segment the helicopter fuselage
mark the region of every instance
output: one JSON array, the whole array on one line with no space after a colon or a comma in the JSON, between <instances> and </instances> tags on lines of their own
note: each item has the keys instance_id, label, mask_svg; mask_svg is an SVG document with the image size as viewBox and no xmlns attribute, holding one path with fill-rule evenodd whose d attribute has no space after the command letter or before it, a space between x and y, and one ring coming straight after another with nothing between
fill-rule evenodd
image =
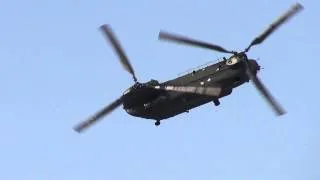
<instances>
[{"instance_id":1,"label":"helicopter fuselage","mask_svg":"<svg viewBox=\"0 0 320 180\"><path fill-rule=\"evenodd\" d=\"M245 71L245 66L242 61L238 62L233 62L226 59L220 62L198 69L192 72L174 79L161 83L155 80L152 80L146 83L137 83L124 92L124 98L123 107L127 113L133 116L148 119L156 120L158 121L169 118L188 111L194 108L213 101L217 106L219 103L219 99L232 93L233 88L237 87L250 80ZM148 84L157 85L193 86L214 87L220 87L222 90L218 96L210 96L168 91L161 91L150 88L148 88ZM249 60L251 68L254 72L256 74L260 67L255 60Z\"/></svg>"},{"instance_id":2,"label":"helicopter fuselage","mask_svg":"<svg viewBox=\"0 0 320 180\"><path fill-rule=\"evenodd\" d=\"M132 75L135 84L125 91L122 96L87 119L74 127L75 131L81 132L96 122L101 118L114 110L122 104L125 111L132 116L148 119L156 120L155 125L158 126L161 120L169 118L210 102L213 102L216 106L220 104L219 99L231 94L234 88L238 87L250 80L266 101L278 116L285 114L285 111L263 84L256 75L260 68L256 61L247 58L246 53L254 46L260 44L281 25L298 12L304 8L300 3L295 3L260 35L254 38L244 51L238 52L228 50L221 46L176 34L160 31L158 38L164 40L175 42L181 44L190 45L217 51L219 52L233 54L230 58L202 68L173 79L160 83L154 80L144 83L138 82L133 68L120 44L109 25L105 24L99 27L106 39L112 46L125 70Z\"/></svg>"}]
</instances>

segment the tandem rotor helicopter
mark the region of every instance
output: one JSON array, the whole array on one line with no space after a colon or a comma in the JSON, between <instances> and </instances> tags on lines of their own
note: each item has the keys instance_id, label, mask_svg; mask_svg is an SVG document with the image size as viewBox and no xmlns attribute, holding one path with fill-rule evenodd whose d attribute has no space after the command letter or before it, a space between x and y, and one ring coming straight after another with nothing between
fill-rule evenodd
<instances>
[{"instance_id":1,"label":"tandem rotor helicopter","mask_svg":"<svg viewBox=\"0 0 320 180\"><path fill-rule=\"evenodd\" d=\"M231 94L233 89L247 82L251 81L277 115L281 115L285 114L285 110L280 106L257 77L257 72L261 69L256 60L248 58L246 54L252 46L260 44L281 25L292 17L304 7L300 4L296 3L273 23L260 35L254 39L244 51L240 52L230 51L220 46L169 33L160 30L159 39L205 48L219 52L233 54L228 58L223 58L223 61L214 64L173 79L161 83L156 80L151 79L150 81L144 83L138 82L134 71L124 51L109 25L101 25L100 29L119 57L121 63L126 71L128 71L133 77L134 83L131 87L124 91L123 95L107 106L102 109L86 120L76 125L73 129L77 132L82 132L89 127L117 108L122 105L124 110L130 115L137 117L154 120L156 126L160 126L160 121L188 111L193 108L212 102L217 106L221 103L218 99Z\"/></svg>"}]
</instances>

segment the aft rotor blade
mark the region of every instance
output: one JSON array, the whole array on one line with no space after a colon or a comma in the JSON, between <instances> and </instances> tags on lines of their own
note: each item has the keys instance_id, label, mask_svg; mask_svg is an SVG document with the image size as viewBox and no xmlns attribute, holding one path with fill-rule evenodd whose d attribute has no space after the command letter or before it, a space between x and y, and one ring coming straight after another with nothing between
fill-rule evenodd
<instances>
[{"instance_id":1,"label":"aft rotor blade","mask_svg":"<svg viewBox=\"0 0 320 180\"><path fill-rule=\"evenodd\" d=\"M122 104L122 99L120 98L118 99L109 105L105 107L86 120L80 123L74 127L74 130L79 133L80 133L91 126L95 123L102 119L104 116L110 113Z\"/></svg>"},{"instance_id":2,"label":"aft rotor blade","mask_svg":"<svg viewBox=\"0 0 320 180\"><path fill-rule=\"evenodd\" d=\"M100 25L100 30L102 31L105 36L105 38L109 41L113 48L116 52L120 59L121 64L122 64L126 71L128 71L131 75L132 73L133 78L136 83L137 79L135 75L135 73L132 66L131 65L123 49L120 44L119 40L117 39L110 26L106 24L105 24L101 26Z\"/></svg>"},{"instance_id":3,"label":"aft rotor blade","mask_svg":"<svg viewBox=\"0 0 320 180\"><path fill-rule=\"evenodd\" d=\"M261 94L269 104L272 108L276 114L277 115L279 116L284 114L286 113L284 109L281 106L275 99L263 84L258 78L258 77L253 74L252 71L248 65L248 63L246 63L247 65L247 71L246 71L249 77L253 83L256 88Z\"/></svg>"},{"instance_id":4,"label":"aft rotor blade","mask_svg":"<svg viewBox=\"0 0 320 180\"><path fill-rule=\"evenodd\" d=\"M251 47L258 44L262 43L265 39L279 27L286 22L295 15L301 10L303 9L303 6L301 4L297 3L293 5L292 5L290 9L287 11L274 22L260 35L254 39L245 51L248 52Z\"/></svg>"},{"instance_id":5,"label":"aft rotor blade","mask_svg":"<svg viewBox=\"0 0 320 180\"><path fill-rule=\"evenodd\" d=\"M158 89L169 91L172 91L185 93L189 93L202 95L213 96L219 96L221 92L221 88L219 87L208 87L190 86L181 86L165 85L163 86L159 85L161 86L156 86L153 88Z\"/></svg>"},{"instance_id":6,"label":"aft rotor blade","mask_svg":"<svg viewBox=\"0 0 320 180\"><path fill-rule=\"evenodd\" d=\"M225 53L234 53L231 51L229 51L220 46L204 42L193 39L179 35L170 33L164 31L160 31L159 35L159 39L161 40L165 40L179 43L183 44L196 46L209 49L212 50L214 50Z\"/></svg>"}]
</instances>

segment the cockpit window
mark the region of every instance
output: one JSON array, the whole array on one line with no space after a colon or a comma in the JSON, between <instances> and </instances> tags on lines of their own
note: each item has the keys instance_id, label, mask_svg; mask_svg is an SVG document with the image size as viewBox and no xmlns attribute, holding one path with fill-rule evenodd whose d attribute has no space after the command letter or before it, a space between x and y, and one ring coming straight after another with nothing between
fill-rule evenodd
<instances>
[{"instance_id":1,"label":"cockpit window","mask_svg":"<svg viewBox=\"0 0 320 180\"><path fill-rule=\"evenodd\" d=\"M229 65L233 65L239 62L239 58L237 56L232 56L228 61L227 59L226 64Z\"/></svg>"}]
</instances>

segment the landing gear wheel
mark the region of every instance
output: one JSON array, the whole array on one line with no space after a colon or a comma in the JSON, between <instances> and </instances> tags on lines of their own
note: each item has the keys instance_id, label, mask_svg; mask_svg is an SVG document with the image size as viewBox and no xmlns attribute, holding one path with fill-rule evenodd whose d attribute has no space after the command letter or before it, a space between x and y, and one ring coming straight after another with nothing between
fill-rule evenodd
<instances>
[{"instance_id":1,"label":"landing gear wheel","mask_svg":"<svg viewBox=\"0 0 320 180\"><path fill-rule=\"evenodd\" d=\"M220 105L220 101L217 99L213 100L213 101L215 105L215 106L219 106Z\"/></svg>"},{"instance_id":2,"label":"landing gear wheel","mask_svg":"<svg viewBox=\"0 0 320 180\"><path fill-rule=\"evenodd\" d=\"M155 124L155 126L159 126L160 125L160 121L156 121Z\"/></svg>"}]
</instances>

